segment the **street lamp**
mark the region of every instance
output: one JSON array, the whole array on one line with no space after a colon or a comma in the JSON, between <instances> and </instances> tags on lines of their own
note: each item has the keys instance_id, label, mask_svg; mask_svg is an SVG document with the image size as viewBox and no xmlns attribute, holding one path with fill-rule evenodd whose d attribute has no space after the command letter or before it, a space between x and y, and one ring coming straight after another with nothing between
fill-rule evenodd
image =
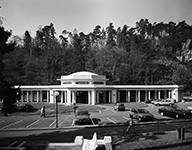
<instances>
[{"instance_id":1,"label":"street lamp","mask_svg":"<svg viewBox=\"0 0 192 150\"><path fill-rule=\"evenodd\" d=\"M56 128L58 128L58 105L56 97L59 95L59 92L57 91L56 90L54 94L56 106Z\"/></svg>"}]
</instances>

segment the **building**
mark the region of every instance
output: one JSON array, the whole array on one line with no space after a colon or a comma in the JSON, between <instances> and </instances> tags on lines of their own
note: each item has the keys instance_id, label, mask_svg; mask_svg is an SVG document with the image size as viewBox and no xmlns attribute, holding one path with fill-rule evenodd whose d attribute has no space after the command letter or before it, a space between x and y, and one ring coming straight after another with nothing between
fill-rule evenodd
<instances>
[{"instance_id":1,"label":"building","mask_svg":"<svg viewBox=\"0 0 192 150\"><path fill-rule=\"evenodd\" d=\"M172 98L178 101L182 100L183 96L183 86L173 85L107 85L106 82L107 81L106 77L90 72L83 71L79 72L73 73L69 75L63 76L59 79L61 85L26 86L20 86L22 94L21 99L22 102L42 102L53 103L58 102L66 105L70 105L74 103L82 103L94 105L104 103L110 103L133 102L143 102L148 99L155 98L159 99L162 98ZM59 95L56 95L55 92L59 92Z\"/></svg>"}]
</instances>

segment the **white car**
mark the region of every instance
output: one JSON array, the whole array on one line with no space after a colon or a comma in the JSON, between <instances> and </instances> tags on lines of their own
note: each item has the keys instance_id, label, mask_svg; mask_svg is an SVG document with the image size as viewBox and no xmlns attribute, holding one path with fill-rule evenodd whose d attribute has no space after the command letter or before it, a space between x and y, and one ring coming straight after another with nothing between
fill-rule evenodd
<instances>
[{"instance_id":1,"label":"white car","mask_svg":"<svg viewBox=\"0 0 192 150\"><path fill-rule=\"evenodd\" d=\"M175 102L175 100L173 99L161 99L163 100L155 101L153 103L154 105L161 106L169 106L174 104Z\"/></svg>"},{"instance_id":2,"label":"white car","mask_svg":"<svg viewBox=\"0 0 192 150\"><path fill-rule=\"evenodd\" d=\"M188 106L187 108L190 112L191 111L192 114L192 106Z\"/></svg>"}]
</instances>

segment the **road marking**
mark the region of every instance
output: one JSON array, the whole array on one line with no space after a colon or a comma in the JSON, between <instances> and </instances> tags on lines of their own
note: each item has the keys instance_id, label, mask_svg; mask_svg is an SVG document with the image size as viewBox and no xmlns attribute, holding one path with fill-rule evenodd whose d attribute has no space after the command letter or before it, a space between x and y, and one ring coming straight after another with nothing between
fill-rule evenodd
<instances>
[{"instance_id":1,"label":"road marking","mask_svg":"<svg viewBox=\"0 0 192 150\"><path fill-rule=\"evenodd\" d=\"M10 147L17 143L17 141L15 141L8 146L9 147Z\"/></svg>"},{"instance_id":2,"label":"road marking","mask_svg":"<svg viewBox=\"0 0 192 150\"><path fill-rule=\"evenodd\" d=\"M17 146L17 147L21 147L27 142L25 141L24 141Z\"/></svg>"},{"instance_id":3,"label":"road marking","mask_svg":"<svg viewBox=\"0 0 192 150\"><path fill-rule=\"evenodd\" d=\"M27 128L29 128L35 124L36 124L41 120L39 119L37 120L26 127Z\"/></svg>"},{"instance_id":4,"label":"road marking","mask_svg":"<svg viewBox=\"0 0 192 150\"><path fill-rule=\"evenodd\" d=\"M55 125L56 120L56 118L49 126L49 127L53 126L54 123Z\"/></svg>"},{"instance_id":5,"label":"road marking","mask_svg":"<svg viewBox=\"0 0 192 150\"><path fill-rule=\"evenodd\" d=\"M56 119L48 126L50 127L54 125L55 123L56 125ZM59 119L58 122L58 127L59 125L63 120L64 119Z\"/></svg>"},{"instance_id":6,"label":"road marking","mask_svg":"<svg viewBox=\"0 0 192 150\"><path fill-rule=\"evenodd\" d=\"M130 120L130 118L123 116L124 119L129 120Z\"/></svg>"},{"instance_id":7,"label":"road marking","mask_svg":"<svg viewBox=\"0 0 192 150\"><path fill-rule=\"evenodd\" d=\"M17 124L23 121L21 120L18 121L13 123L5 126L1 128L3 128L4 129Z\"/></svg>"},{"instance_id":8,"label":"road marking","mask_svg":"<svg viewBox=\"0 0 192 150\"><path fill-rule=\"evenodd\" d=\"M113 113L117 113L117 111L112 108L111 110Z\"/></svg>"},{"instance_id":9,"label":"road marking","mask_svg":"<svg viewBox=\"0 0 192 150\"><path fill-rule=\"evenodd\" d=\"M115 121L107 117L106 118L106 119L115 124L117 124Z\"/></svg>"}]
</instances>

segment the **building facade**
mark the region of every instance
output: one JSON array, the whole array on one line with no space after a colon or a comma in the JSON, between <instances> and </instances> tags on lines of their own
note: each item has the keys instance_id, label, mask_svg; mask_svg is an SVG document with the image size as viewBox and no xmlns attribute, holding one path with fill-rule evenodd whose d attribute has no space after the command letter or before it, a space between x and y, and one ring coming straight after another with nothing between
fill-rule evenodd
<instances>
[{"instance_id":1,"label":"building facade","mask_svg":"<svg viewBox=\"0 0 192 150\"><path fill-rule=\"evenodd\" d=\"M182 100L183 96L183 86L173 85L107 85L106 82L107 81L106 77L90 72L83 71L81 72L77 72L69 75L63 76L59 79L60 85L36 86L20 86L22 94L21 99L22 102L38 102L53 103L58 102L66 105L70 105L74 103L83 103L93 105L104 103L112 103L135 102L143 102L148 99L154 98L158 99L167 98L172 98L178 101ZM56 96L55 92L59 92L59 95Z\"/></svg>"}]
</instances>

